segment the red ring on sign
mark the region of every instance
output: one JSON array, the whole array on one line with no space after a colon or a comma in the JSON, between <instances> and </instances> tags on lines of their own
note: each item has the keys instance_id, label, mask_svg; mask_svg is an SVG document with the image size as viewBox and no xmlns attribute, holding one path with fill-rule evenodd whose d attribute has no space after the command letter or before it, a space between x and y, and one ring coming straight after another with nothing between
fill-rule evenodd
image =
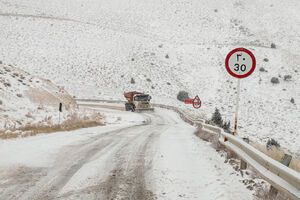
<instances>
[{"instance_id":1,"label":"red ring on sign","mask_svg":"<svg viewBox=\"0 0 300 200\"><path fill-rule=\"evenodd\" d=\"M256 60L253 54L248 50L244 48L237 48L233 50L227 55L225 62L226 69L231 76L238 78L245 78L252 74L254 72L256 65ZM251 58L252 60L252 67L250 71L246 74L242 75L238 75L231 71L229 67L229 60L232 55L233 54L237 52L240 51L247 53Z\"/></svg>"},{"instance_id":2,"label":"red ring on sign","mask_svg":"<svg viewBox=\"0 0 300 200\"><path fill-rule=\"evenodd\" d=\"M199 109L201 107L202 103L202 102L198 95L193 99L193 106L195 109ZM197 99L199 102L196 103L195 100Z\"/></svg>"}]
</instances>

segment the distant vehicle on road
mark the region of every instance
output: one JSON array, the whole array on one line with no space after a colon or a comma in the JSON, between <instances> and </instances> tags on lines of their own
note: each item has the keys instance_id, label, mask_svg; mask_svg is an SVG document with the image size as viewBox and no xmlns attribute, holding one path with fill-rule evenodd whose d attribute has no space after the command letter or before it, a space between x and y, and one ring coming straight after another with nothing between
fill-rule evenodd
<instances>
[{"instance_id":1,"label":"distant vehicle on road","mask_svg":"<svg viewBox=\"0 0 300 200\"><path fill-rule=\"evenodd\" d=\"M126 98L128 102L125 103L125 110L128 111L133 111L131 112L147 110L153 111L154 109L154 108L150 102L151 98L152 97L148 94L145 94L140 92L134 91L130 92L124 93L124 97Z\"/></svg>"}]
</instances>

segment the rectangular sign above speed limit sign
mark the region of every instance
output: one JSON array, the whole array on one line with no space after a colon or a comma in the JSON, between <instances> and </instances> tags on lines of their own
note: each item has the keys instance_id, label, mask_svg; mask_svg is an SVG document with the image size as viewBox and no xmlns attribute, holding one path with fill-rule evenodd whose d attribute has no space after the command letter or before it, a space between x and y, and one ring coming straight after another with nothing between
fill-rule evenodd
<instances>
[{"instance_id":1,"label":"rectangular sign above speed limit sign","mask_svg":"<svg viewBox=\"0 0 300 200\"><path fill-rule=\"evenodd\" d=\"M232 50L227 56L225 60L225 65L226 69L230 75L236 78L238 78L237 87L237 93L236 108L234 124L234 135L237 135L237 130L238 114L239 106L240 86L240 79L245 78L252 74L254 72L256 65L256 61L254 55L248 50L244 48L239 48Z\"/></svg>"}]
</instances>

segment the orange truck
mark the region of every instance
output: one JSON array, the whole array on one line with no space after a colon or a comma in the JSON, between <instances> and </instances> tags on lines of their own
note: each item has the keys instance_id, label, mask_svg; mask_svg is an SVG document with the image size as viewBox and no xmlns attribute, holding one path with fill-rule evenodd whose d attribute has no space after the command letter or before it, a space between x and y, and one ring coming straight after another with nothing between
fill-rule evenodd
<instances>
[{"instance_id":1,"label":"orange truck","mask_svg":"<svg viewBox=\"0 0 300 200\"><path fill-rule=\"evenodd\" d=\"M154 108L150 102L151 98L152 97L148 94L145 94L140 92L134 91L130 92L124 93L124 97L128 100L127 101L125 104L125 110L128 111L133 111L131 112L139 111L137 112L147 110L154 111Z\"/></svg>"}]
</instances>

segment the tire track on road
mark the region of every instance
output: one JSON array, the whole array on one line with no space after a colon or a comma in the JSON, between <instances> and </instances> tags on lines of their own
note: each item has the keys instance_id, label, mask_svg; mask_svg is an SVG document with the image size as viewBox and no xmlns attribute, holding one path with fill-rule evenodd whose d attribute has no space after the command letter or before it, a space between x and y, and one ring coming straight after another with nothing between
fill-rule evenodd
<instances>
[{"instance_id":1,"label":"tire track on road","mask_svg":"<svg viewBox=\"0 0 300 200\"><path fill-rule=\"evenodd\" d=\"M0 13L0 16L7 17L21 17L26 18L43 19L47 19L61 21L66 21L79 23L86 24L91 24L93 23L84 22L72 19L60 17L48 16L39 15L27 14L10 13Z\"/></svg>"},{"instance_id":2,"label":"tire track on road","mask_svg":"<svg viewBox=\"0 0 300 200\"><path fill-rule=\"evenodd\" d=\"M154 200L157 198L151 190L147 189L145 179L145 175L147 171L151 166L146 164L147 151L149 147L155 140L159 135L158 130L149 133L144 140L139 146L133 156L133 158L125 153L131 150L120 149L116 156L118 163L115 169L111 171L109 176L101 185L102 190L104 199L108 200L112 199L141 200ZM133 142L132 146L136 144Z\"/></svg>"},{"instance_id":3,"label":"tire track on road","mask_svg":"<svg viewBox=\"0 0 300 200\"><path fill-rule=\"evenodd\" d=\"M63 149L58 153L59 157L57 158L53 167L49 168L44 168L38 171L32 168L26 169L26 174L22 174L22 179L30 179L30 177L36 173L44 175L40 176L35 179L36 180L31 180L32 184L28 184L31 186L20 187L16 188L14 196L20 196L24 199L46 199L56 199L59 195L60 190L64 187L77 172L97 154L104 154L111 150L114 145L119 145L128 140L125 133L138 129L141 127L148 127L146 123L129 127L103 133L103 134L92 136L87 140L85 140L77 144L70 145Z\"/></svg>"}]
</instances>

